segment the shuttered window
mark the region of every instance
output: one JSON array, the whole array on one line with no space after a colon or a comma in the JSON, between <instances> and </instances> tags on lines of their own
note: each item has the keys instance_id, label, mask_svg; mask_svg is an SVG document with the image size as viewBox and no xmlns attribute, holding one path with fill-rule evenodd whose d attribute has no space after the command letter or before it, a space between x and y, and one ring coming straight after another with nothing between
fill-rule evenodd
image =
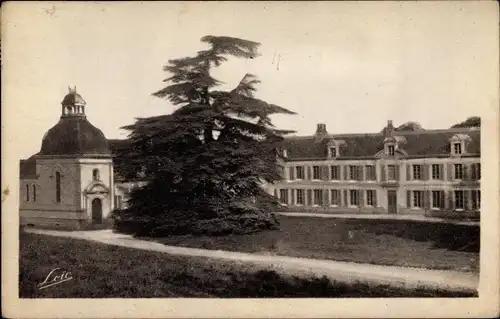
<instances>
[{"instance_id":1,"label":"shuttered window","mask_svg":"<svg viewBox=\"0 0 500 319\"><path fill-rule=\"evenodd\" d=\"M481 195L481 191L479 190L472 190L471 192L472 208L475 209L480 209Z\"/></svg>"},{"instance_id":2,"label":"shuttered window","mask_svg":"<svg viewBox=\"0 0 500 319\"><path fill-rule=\"evenodd\" d=\"M294 168L296 168L296 178L299 179L304 179L304 167L302 166L298 166Z\"/></svg>"},{"instance_id":3,"label":"shuttered window","mask_svg":"<svg viewBox=\"0 0 500 319\"><path fill-rule=\"evenodd\" d=\"M296 192L296 203L299 205L303 205L304 203L304 190L302 189L297 189Z\"/></svg>"},{"instance_id":4,"label":"shuttered window","mask_svg":"<svg viewBox=\"0 0 500 319\"><path fill-rule=\"evenodd\" d=\"M313 179L318 180L321 178L320 175L320 167L318 166L313 166Z\"/></svg>"},{"instance_id":5,"label":"shuttered window","mask_svg":"<svg viewBox=\"0 0 500 319\"><path fill-rule=\"evenodd\" d=\"M442 164L432 164L432 179L438 180L442 178L441 165Z\"/></svg>"},{"instance_id":6,"label":"shuttered window","mask_svg":"<svg viewBox=\"0 0 500 319\"><path fill-rule=\"evenodd\" d=\"M432 198L431 207L435 209L440 209L444 208L444 191L432 191Z\"/></svg>"},{"instance_id":7,"label":"shuttered window","mask_svg":"<svg viewBox=\"0 0 500 319\"><path fill-rule=\"evenodd\" d=\"M280 189L280 202L283 204L288 204L288 190L286 189Z\"/></svg>"},{"instance_id":8,"label":"shuttered window","mask_svg":"<svg viewBox=\"0 0 500 319\"><path fill-rule=\"evenodd\" d=\"M376 190L367 190L366 193L366 204L369 206L376 206Z\"/></svg>"},{"instance_id":9,"label":"shuttered window","mask_svg":"<svg viewBox=\"0 0 500 319\"><path fill-rule=\"evenodd\" d=\"M340 190L334 189L335 190L331 190L330 195L330 201L331 205L338 206L340 205Z\"/></svg>"},{"instance_id":10,"label":"shuttered window","mask_svg":"<svg viewBox=\"0 0 500 319\"><path fill-rule=\"evenodd\" d=\"M349 180L357 180L358 178L358 167L354 165L350 165L349 168Z\"/></svg>"},{"instance_id":11,"label":"shuttered window","mask_svg":"<svg viewBox=\"0 0 500 319\"><path fill-rule=\"evenodd\" d=\"M320 189L315 189L313 193L313 204L316 205L321 205L322 203L322 190Z\"/></svg>"},{"instance_id":12,"label":"shuttered window","mask_svg":"<svg viewBox=\"0 0 500 319\"><path fill-rule=\"evenodd\" d=\"M350 190L350 205L353 206L358 206L359 204L359 197L358 190Z\"/></svg>"},{"instance_id":13,"label":"shuttered window","mask_svg":"<svg viewBox=\"0 0 500 319\"><path fill-rule=\"evenodd\" d=\"M422 178L421 169L421 165L414 165L412 166L413 178L415 180L421 180Z\"/></svg>"},{"instance_id":14,"label":"shuttered window","mask_svg":"<svg viewBox=\"0 0 500 319\"><path fill-rule=\"evenodd\" d=\"M464 191L460 190L456 190L454 193L454 200L455 208L458 209L463 209L465 208L464 197Z\"/></svg>"},{"instance_id":15,"label":"shuttered window","mask_svg":"<svg viewBox=\"0 0 500 319\"><path fill-rule=\"evenodd\" d=\"M454 179L463 179L463 165L461 164L455 164L454 167Z\"/></svg>"},{"instance_id":16,"label":"shuttered window","mask_svg":"<svg viewBox=\"0 0 500 319\"><path fill-rule=\"evenodd\" d=\"M331 166L331 179L334 180L340 180L340 167L338 166Z\"/></svg>"},{"instance_id":17,"label":"shuttered window","mask_svg":"<svg viewBox=\"0 0 500 319\"><path fill-rule=\"evenodd\" d=\"M413 191L413 207L418 208L423 208L423 200L424 192L422 191Z\"/></svg>"}]
</instances>

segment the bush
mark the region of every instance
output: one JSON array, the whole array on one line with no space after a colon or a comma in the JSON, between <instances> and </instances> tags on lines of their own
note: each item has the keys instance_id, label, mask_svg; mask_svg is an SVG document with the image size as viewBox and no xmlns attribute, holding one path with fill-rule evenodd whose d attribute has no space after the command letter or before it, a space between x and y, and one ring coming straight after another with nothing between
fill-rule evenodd
<instances>
[{"instance_id":1,"label":"bush","mask_svg":"<svg viewBox=\"0 0 500 319\"><path fill-rule=\"evenodd\" d=\"M170 208L171 207L159 208L155 211L150 210L141 215L131 209L117 210L113 212L113 226L116 231L137 236L162 237L176 235L214 235L245 234L252 233L264 230L274 230L279 228L279 221L273 213L255 204L247 202L240 202L238 203L231 203L226 206L220 206L214 205L201 208L194 207L188 212Z\"/></svg>"}]
</instances>

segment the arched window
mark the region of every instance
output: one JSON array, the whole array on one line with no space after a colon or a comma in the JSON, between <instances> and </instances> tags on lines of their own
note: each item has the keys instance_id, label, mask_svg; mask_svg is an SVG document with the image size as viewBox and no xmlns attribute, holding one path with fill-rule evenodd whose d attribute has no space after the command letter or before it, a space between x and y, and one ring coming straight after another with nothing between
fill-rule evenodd
<instances>
[{"instance_id":1,"label":"arched window","mask_svg":"<svg viewBox=\"0 0 500 319\"><path fill-rule=\"evenodd\" d=\"M98 169L94 169L93 172L93 179L94 181L98 181L100 178L99 174L99 170Z\"/></svg>"},{"instance_id":2,"label":"arched window","mask_svg":"<svg viewBox=\"0 0 500 319\"><path fill-rule=\"evenodd\" d=\"M61 176L59 172L56 172L56 202L59 203L61 202Z\"/></svg>"},{"instance_id":3,"label":"arched window","mask_svg":"<svg viewBox=\"0 0 500 319\"><path fill-rule=\"evenodd\" d=\"M29 201L29 185L26 185L26 195L25 200L28 201Z\"/></svg>"},{"instance_id":4,"label":"arched window","mask_svg":"<svg viewBox=\"0 0 500 319\"><path fill-rule=\"evenodd\" d=\"M36 185L34 184L32 186L32 190L33 194L32 197L33 195L33 200L35 203L36 199Z\"/></svg>"}]
</instances>

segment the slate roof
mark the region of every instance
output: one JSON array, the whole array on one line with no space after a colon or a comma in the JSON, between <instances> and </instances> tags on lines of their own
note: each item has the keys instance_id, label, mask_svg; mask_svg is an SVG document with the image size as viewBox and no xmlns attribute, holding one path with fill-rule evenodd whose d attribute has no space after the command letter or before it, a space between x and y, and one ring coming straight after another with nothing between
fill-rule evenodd
<instances>
[{"instance_id":1,"label":"slate roof","mask_svg":"<svg viewBox=\"0 0 500 319\"><path fill-rule=\"evenodd\" d=\"M333 139L344 142L339 147L339 155L336 159L369 158L374 158L377 153L384 149L384 140L386 136L382 133L375 133L373 134L346 134L328 135L322 138L318 138L314 135L308 136L298 136L286 137L283 146L287 152L287 160L318 160L327 158L327 145ZM400 131L394 132L394 136L402 136L406 141L399 147L407 152L409 157L420 156L446 156L450 154L450 138L456 134L464 134L472 138L466 145L466 152L469 154L480 155L480 130L475 128L468 128L466 129L430 130L418 132L409 131L405 132Z\"/></svg>"},{"instance_id":2,"label":"slate roof","mask_svg":"<svg viewBox=\"0 0 500 319\"><path fill-rule=\"evenodd\" d=\"M43 139L40 155L80 155L87 154L111 155L108 145L108 142L102 131L91 124L85 117L76 116L74 117L61 117L59 121L55 126L48 130Z\"/></svg>"},{"instance_id":3,"label":"slate roof","mask_svg":"<svg viewBox=\"0 0 500 319\"><path fill-rule=\"evenodd\" d=\"M333 139L345 142L340 146L339 155L337 159L374 158L376 154L384 148L383 144L385 137L384 133L375 133L373 134L343 134L329 135L321 139L317 139L315 135L307 136L294 136L285 138L283 146L287 151L287 160L320 160L327 158L327 143ZM403 131L394 132L394 136L399 136L404 137L407 141L400 147L411 157L449 156L450 152L450 138L457 134L464 134L470 137L470 141L466 144L466 153L477 156L480 154L480 130L477 128L456 128L458 129L438 130L428 130L420 132L401 132ZM32 178L36 178L36 165L34 157L36 154L26 160L21 160L20 167L21 179ZM127 139L111 139L106 141L106 144L112 154L117 154L120 149L126 148L129 142ZM115 173L118 180L122 179L117 172Z\"/></svg>"},{"instance_id":4,"label":"slate roof","mask_svg":"<svg viewBox=\"0 0 500 319\"><path fill-rule=\"evenodd\" d=\"M35 179L37 178L36 171L36 162L35 158L36 154L25 160L21 160L20 163L20 175L21 179Z\"/></svg>"}]
</instances>

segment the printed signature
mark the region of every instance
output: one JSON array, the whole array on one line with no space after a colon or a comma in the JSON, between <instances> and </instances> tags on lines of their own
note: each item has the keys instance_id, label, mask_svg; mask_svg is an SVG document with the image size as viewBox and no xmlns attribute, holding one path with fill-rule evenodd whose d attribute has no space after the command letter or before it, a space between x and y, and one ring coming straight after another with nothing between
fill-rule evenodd
<instances>
[{"instance_id":1,"label":"printed signature","mask_svg":"<svg viewBox=\"0 0 500 319\"><path fill-rule=\"evenodd\" d=\"M42 283L38 284L38 288L39 290L47 288L51 286L53 286L69 281L73 279L71 272L64 270L60 268L55 268L50 272Z\"/></svg>"}]
</instances>

